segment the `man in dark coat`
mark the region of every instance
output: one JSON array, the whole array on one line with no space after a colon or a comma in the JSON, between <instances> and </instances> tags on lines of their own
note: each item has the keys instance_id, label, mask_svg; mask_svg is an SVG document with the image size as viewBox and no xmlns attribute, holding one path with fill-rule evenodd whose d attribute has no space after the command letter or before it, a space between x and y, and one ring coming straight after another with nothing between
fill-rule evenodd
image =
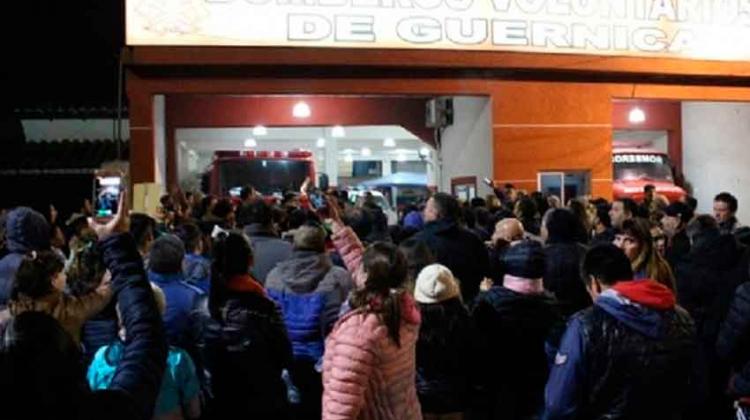
<instances>
[{"instance_id":1,"label":"man in dark coat","mask_svg":"<svg viewBox=\"0 0 750 420\"><path fill-rule=\"evenodd\" d=\"M13 210L7 215L5 229L7 251L10 252L0 260L0 308L5 307L9 298L10 290L13 280L25 254L31 251L46 250L50 248L51 227L43 215L27 207L20 207Z\"/></svg>"},{"instance_id":2,"label":"man in dark coat","mask_svg":"<svg viewBox=\"0 0 750 420\"><path fill-rule=\"evenodd\" d=\"M573 213L566 209L554 209L547 212L543 220L542 235L546 242L544 249L546 260L546 268L544 276L544 289L555 295L559 303L562 315L566 318L577 312L590 306L592 302L586 290L580 274L580 264L586 251L585 247L575 241L577 227L580 223Z\"/></svg>"},{"instance_id":3,"label":"man in dark coat","mask_svg":"<svg viewBox=\"0 0 750 420\"><path fill-rule=\"evenodd\" d=\"M732 297L737 286L748 281L748 252L731 234L721 235L716 220L707 214L697 218L689 224L686 230L693 246L687 258L676 266L678 302L689 312L695 322L697 334L697 353L693 368L692 393L689 399L690 403L686 418L697 419L712 418L726 418L731 415L731 401L725 396L724 389L728 380L729 367L718 358L715 348L720 326L726 316Z\"/></svg>"},{"instance_id":4,"label":"man in dark coat","mask_svg":"<svg viewBox=\"0 0 750 420\"><path fill-rule=\"evenodd\" d=\"M424 214L425 225L423 231L417 234L414 238L425 243L435 255L437 262L449 268L460 283L463 302L472 302L479 291L479 286L483 279L489 274L487 250L483 242L474 234L463 227L459 223L461 212L458 200L449 194L438 193L429 199L425 207Z\"/></svg>"},{"instance_id":5,"label":"man in dark coat","mask_svg":"<svg viewBox=\"0 0 750 420\"><path fill-rule=\"evenodd\" d=\"M744 283L737 288L725 321L721 327L716 347L718 355L731 366L731 375L726 390L730 396L739 402L738 409L742 411L746 419L750 414L750 283Z\"/></svg>"},{"instance_id":6,"label":"man in dark coat","mask_svg":"<svg viewBox=\"0 0 750 420\"><path fill-rule=\"evenodd\" d=\"M595 305L572 316L565 332L551 370L545 393L545 418L549 420L566 419L680 419L688 395L691 363L694 351L694 329L689 314L677 306L673 293L665 286L653 280L632 281L633 275L630 263L624 253L612 244L602 244L594 247L586 253L581 267Z\"/></svg>"},{"instance_id":7,"label":"man in dark coat","mask_svg":"<svg viewBox=\"0 0 750 420\"><path fill-rule=\"evenodd\" d=\"M280 238L274 230L272 212L270 207L261 199L242 205L238 213L238 223L244 227L243 231L249 239L253 249L254 261L252 271L254 278L264 285L267 275L277 264L290 258L292 251L292 244Z\"/></svg>"},{"instance_id":8,"label":"man in dark coat","mask_svg":"<svg viewBox=\"0 0 750 420\"><path fill-rule=\"evenodd\" d=\"M664 209L665 214L661 220L661 225L668 240L665 257L673 269L685 259L690 251L690 242L686 230L687 225L693 218L693 211L685 204L681 202L674 202Z\"/></svg>"},{"instance_id":9,"label":"man in dark coat","mask_svg":"<svg viewBox=\"0 0 750 420\"><path fill-rule=\"evenodd\" d=\"M563 319L558 312L555 298L544 290L542 278L545 270L545 255L539 242L526 240L510 246L502 257L505 273L502 284L495 284L488 291L479 294L472 312L472 317L480 334L486 341L487 354L481 367L482 385L486 391L478 418L515 420L527 419L536 414L543 401L543 391L548 372L548 362L545 350L548 343L555 343L556 332L564 327Z\"/></svg>"}]
</instances>

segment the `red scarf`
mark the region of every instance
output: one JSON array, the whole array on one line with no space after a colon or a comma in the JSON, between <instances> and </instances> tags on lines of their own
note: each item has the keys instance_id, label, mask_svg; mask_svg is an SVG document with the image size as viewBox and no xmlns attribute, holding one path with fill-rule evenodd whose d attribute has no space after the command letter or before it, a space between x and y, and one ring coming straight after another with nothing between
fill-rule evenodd
<instances>
[{"instance_id":1,"label":"red scarf","mask_svg":"<svg viewBox=\"0 0 750 420\"><path fill-rule=\"evenodd\" d=\"M237 275L231 278L227 284L227 289L237 292L249 292L259 294L266 297L266 292L262 285L258 282L250 275L246 274L247 275Z\"/></svg>"}]
</instances>

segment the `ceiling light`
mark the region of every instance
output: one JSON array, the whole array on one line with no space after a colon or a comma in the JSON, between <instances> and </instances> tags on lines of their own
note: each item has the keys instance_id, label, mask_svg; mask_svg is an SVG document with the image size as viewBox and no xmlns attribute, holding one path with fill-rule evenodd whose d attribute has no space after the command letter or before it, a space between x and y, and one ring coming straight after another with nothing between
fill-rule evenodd
<instances>
[{"instance_id":1,"label":"ceiling light","mask_svg":"<svg viewBox=\"0 0 750 420\"><path fill-rule=\"evenodd\" d=\"M293 116L297 118L308 118L311 114L311 110L309 106L309 105L304 102L299 102L294 105L293 110Z\"/></svg>"},{"instance_id":2,"label":"ceiling light","mask_svg":"<svg viewBox=\"0 0 750 420\"><path fill-rule=\"evenodd\" d=\"M406 154L402 153L400 153L399 155L398 153L397 160L399 162L403 162L407 161L407 157Z\"/></svg>"},{"instance_id":3,"label":"ceiling light","mask_svg":"<svg viewBox=\"0 0 750 420\"><path fill-rule=\"evenodd\" d=\"M268 134L268 131L266 127L261 125L258 125L253 128L253 135L256 136L264 136Z\"/></svg>"},{"instance_id":4,"label":"ceiling light","mask_svg":"<svg viewBox=\"0 0 750 420\"><path fill-rule=\"evenodd\" d=\"M646 120L646 116L644 111L638 107L634 107L630 112L628 118L631 123L642 123Z\"/></svg>"},{"instance_id":5,"label":"ceiling light","mask_svg":"<svg viewBox=\"0 0 750 420\"><path fill-rule=\"evenodd\" d=\"M429 157L430 153L430 149L429 149L426 147L422 147L419 151L419 155L422 157L426 158Z\"/></svg>"},{"instance_id":6,"label":"ceiling light","mask_svg":"<svg viewBox=\"0 0 750 420\"><path fill-rule=\"evenodd\" d=\"M344 158L345 162L353 162L353 156L350 154L346 154Z\"/></svg>"},{"instance_id":7,"label":"ceiling light","mask_svg":"<svg viewBox=\"0 0 750 420\"><path fill-rule=\"evenodd\" d=\"M338 125L333 127L331 133L332 137L339 138L345 137L346 133L344 127Z\"/></svg>"},{"instance_id":8,"label":"ceiling light","mask_svg":"<svg viewBox=\"0 0 750 420\"><path fill-rule=\"evenodd\" d=\"M322 138L318 138L316 142L316 146L319 148L324 148L326 145L326 139L321 137Z\"/></svg>"},{"instance_id":9,"label":"ceiling light","mask_svg":"<svg viewBox=\"0 0 750 420\"><path fill-rule=\"evenodd\" d=\"M385 140L384 138L383 146L386 147L395 147L396 145L396 143L394 139L392 138L386 138Z\"/></svg>"},{"instance_id":10,"label":"ceiling light","mask_svg":"<svg viewBox=\"0 0 750 420\"><path fill-rule=\"evenodd\" d=\"M361 155L364 156L371 156L372 154L372 152L370 148L364 147L361 150Z\"/></svg>"},{"instance_id":11,"label":"ceiling light","mask_svg":"<svg viewBox=\"0 0 750 420\"><path fill-rule=\"evenodd\" d=\"M255 139L251 138L249 138L244 141L244 145L246 148L250 148L257 147L257 143Z\"/></svg>"}]
</instances>

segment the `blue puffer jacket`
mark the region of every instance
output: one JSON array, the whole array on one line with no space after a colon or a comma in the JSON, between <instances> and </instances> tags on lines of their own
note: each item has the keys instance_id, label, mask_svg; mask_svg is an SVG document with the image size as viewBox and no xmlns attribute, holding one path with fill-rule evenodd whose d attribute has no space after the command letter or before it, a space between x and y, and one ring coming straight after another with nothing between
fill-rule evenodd
<instances>
[{"instance_id":1,"label":"blue puffer jacket","mask_svg":"<svg viewBox=\"0 0 750 420\"><path fill-rule=\"evenodd\" d=\"M211 261L208 259L200 255L189 253L184 256L183 271L185 281L197 287L207 294L209 292L211 273Z\"/></svg>"},{"instance_id":2,"label":"blue puffer jacket","mask_svg":"<svg viewBox=\"0 0 750 420\"><path fill-rule=\"evenodd\" d=\"M282 308L284 319L292 345L295 359L315 362L322 356L324 348L324 339L337 319L340 307L345 300L353 285L349 272L339 267L335 267L326 254L309 251L294 251L290 259L279 264L269 273L265 285L269 296Z\"/></svg>"},{"instance_id":3,"label":"blue puffer jacket","mask_svg":"<svg viewBox=\"0 0 750 420\"><path fill-rule=\"evenodd\" d=\"M6 220L6 243L9 254L0 260L0 308L6 307L13 281L24 254L32 250L50 249L50 227L43 215L27 207L19 207L9 213Z\"/></svg>"},{"instance_id":4,"label":"blue puffer jacket","mask_svg":"<svg viewBox=\"0 0 750 420\"><path fill-rule=\"evenodd\" d=\"M163 319L168 341L170 345L190 351L198 341L197 335L200 330L202 312L205 308L206 300L206 294L197 287L185 282L182 273L165 274L148 271L148 279L157 285L163 290L166 300L166 309Z\"/></svg>"}]
</instances>

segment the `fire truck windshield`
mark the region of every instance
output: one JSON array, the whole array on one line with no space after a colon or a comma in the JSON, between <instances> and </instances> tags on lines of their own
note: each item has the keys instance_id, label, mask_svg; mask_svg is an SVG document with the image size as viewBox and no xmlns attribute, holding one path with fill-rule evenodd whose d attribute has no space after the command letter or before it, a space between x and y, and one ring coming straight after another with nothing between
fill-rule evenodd
<instances>
[{"instance_id":1,"label":"fire truck windshield","mask_svg":"<svg viewBox=\"0 0 750 420\"><path fill-rule=\"evenodd\" d=\"M286 190L298 190L309 173L310 162L297 160L284 160L270 159L266 160L256 159L247 160L243 159L226 160L219 163L220 185L223 193L228 193L233 189L250 184L257 190L266 195L282 192Z\"/></svg>"},{"instance_id":2,"label":"fire truck windshield","mask_svg":"<svg viewBox=\"0 0 750 420\"><path fill-rule=\"evenodd\" d=\"M613 159L614 167L614 176L615 180L627 181L640 180L645 180L666 181L673 182L673 176L672 171L665 156L653 154L615 154Z\"/></svg>"}]
</instances>

